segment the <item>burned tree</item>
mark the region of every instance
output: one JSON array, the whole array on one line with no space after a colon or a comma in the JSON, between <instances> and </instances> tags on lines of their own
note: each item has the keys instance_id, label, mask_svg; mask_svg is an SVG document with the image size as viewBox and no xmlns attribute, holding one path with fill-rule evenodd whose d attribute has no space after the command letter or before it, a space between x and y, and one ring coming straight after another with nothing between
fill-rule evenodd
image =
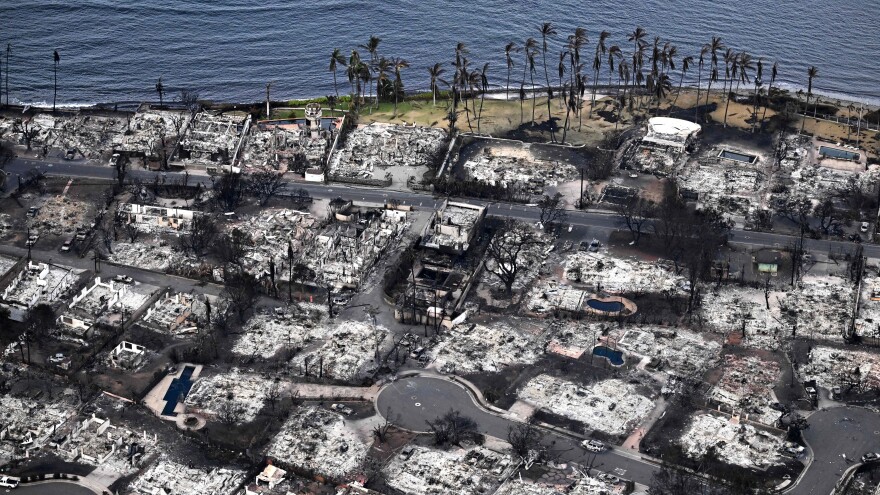
<instances>
[{"instance_id":1,"label":"burned tree","mask_svg":"<svg viewBox=\"0 0 880 495\"><path fill-rule=\"evenodd\" d=\"M528 227L508 218L496 230L487 248L486 254L488 259L485 269L498 277L502 282L508 295L512 294L512 288L517 276L526 266L531 261L527 259L526 253L531 246L544 244L539 235Z\"/></svg>"},{"instance_id":2,"label":"burned tree","mask_svg":"<svg viewBox=\"0 0 880 495\"><path fill-rule=\"evenodd\" d=\"M519 456L523 460L534 458L538 458L536 454L539 450L540 442L542 434L530 417L528 422L508 427L507 439L515 455Z\"/></svg>"},{"instance_id":3,"label":"burned tree","mask_svg":"<svg viewBox=\"0 0 880 495\"><path fill-rule=\"evenodd\" d=\"M239 174L224 174L219 179L214 182L213 187L216 203L225 211L233 211L241 204L246 188L246 184Z\"/></svg>"},{"instance_id":4,"label":"burned tree","mask_svg":"<svg viewBox=\"0 0 880 495\"><path fill-rule=\"evenodd\" d=\"M260 283L256 278L243 270L235 269L224 269L224 279L225 287L221 296L229 301L230 308L237 313L239 322L244 322L247 311L253 308L260 295Z\"/></svg>"},{"instance_id":5,"label":"burned tree","mask_svg":"<svg viewBox=\"0 0 880 495\"><path fill-rule=\"evenodd\" d=\"M180 245L184 250L197 255L203 255L209 247L213 245L219 231L216 221L212 216L206 215L195 215L190 225L189 231L180 237Z\"/></svg>"},{"instance_id":6,"label":"burned tree","mask_svg":"<svg viewBox=\"0 0 880 495\"><path fill-rule=\"evenodd\" d=\"M633 244L638 245L643 231L650 219L654 216L655 210L655 206L653 202L637 197L616 206L616 211L621 218L623 223L630 231L633 237Z\"/></svg>"},{"instance_id":7,"label":"burned tree","mask_svg":"<svg viewBox=\"0 0 880 495\"><path fill-rule=\"evenodd\" d=\"M450 409L448 412L432 421L425 421L434 439L435 445L459 445L464 441L472 441L476 443L482 443L483 437L478 431L478 424L471 418L463 415L458 411Z\"/></svg>"},{"instance_id":8,"label":"burned tree","mask_svg":"<svg viewBox=\"0 0 880 495\"><path fill-rule=\"evenodd\" d=\"M555 225L564 223L567 219L567 213L564 208L565 204L562 194L557 192L553 197L549 196L545 194L537 203L540 210L540 223L546 231L551 231Z\"/></svg>"},{"instance_id":9,"label":"burned tree","mask_svg":"<svg viewBox=\"0 0 880 495\"><path fill-rule=\"evenodd\" d=\"M247 182L249 191L258 199L260 206L265 206L273 196L275 196L284 185L283 178L283 174L269 170L259 170L249 175Z\"/></svg>"},{"instance_id":10,"label":"burned tree","mask_svg":"<svg viewBox=\"0 0 880 495\"><path fill-rule=\"evenodd\" d=\"M131 243L134 243L137 239L140 233L138 226L133 222L129 222L124 225L123 229L127 237Z\"/></svg>"},{"instance_id":11,"label":"burned tree","mask_svg":"<svg viewBox=\"0 0 880 495\"><path fill-rule=\"evenodd\" d=\"M216 257L222 262L227 264L240 265L247 251L248 246L252 244L248 235L240 229L236 228L230 232L218 237L212 246L212 250Z\"/></svg>"}]
</instances>

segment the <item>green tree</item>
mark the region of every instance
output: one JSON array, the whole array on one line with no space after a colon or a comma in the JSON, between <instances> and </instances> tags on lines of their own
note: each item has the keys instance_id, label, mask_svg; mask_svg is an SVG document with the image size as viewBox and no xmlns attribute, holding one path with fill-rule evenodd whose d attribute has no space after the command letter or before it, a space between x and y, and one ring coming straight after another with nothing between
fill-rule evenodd
<instances>
[{"instance_id":1,"label":"green tree","mask_svg":"<svg viewBox=\"0 0 880 495\"><path fill-rule=\"evenodd\" d=\"M405 59L399 58L394 58L392 63L393 65L395 77L394 82L394 117L397 117L398 98L403 92L403 84L401 76L401 72L402 70L410 67L410 65Z\"/></svg>"},{"instance_id":2,"label":"green tree","mask_svg":"<svg viewBox=\"0 0 880 495\"><path fill-rule=\"evenodd\" d=\"M378 60L378 49L381 42L381 38L371 35L367 43L358 47L365 49L370 55L370 61L369 68L371 72L374 69ZM377 110L379 104L378 89L377 87L375 102ZM370 85L370 92L372 97L373 87L373 81L371 76Z\"/></svg>"}]
</instances>

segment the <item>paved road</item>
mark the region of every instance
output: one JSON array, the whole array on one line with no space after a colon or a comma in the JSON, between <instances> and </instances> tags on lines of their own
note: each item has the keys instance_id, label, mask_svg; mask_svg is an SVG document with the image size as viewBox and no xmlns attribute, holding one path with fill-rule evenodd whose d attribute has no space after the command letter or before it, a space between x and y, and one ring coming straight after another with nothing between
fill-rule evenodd
<instances>
[{"instance_id":1,"label":"paved road","mask_svg":"<svg viewBox=\"0 0 880 495\"><path fill-rule=\"evenodd\" d=\"M95 495L95 492L90 489L71 482L54 482L39 483L32 485L28 484L22 485L12 491L8 489L0 488L0 493L7 493L18 495Z\"/></svg>"},{"instance_id":2,"label":"paved road","mask_svg":"<svg viewBox=\"0 0 880 495\"><path fill-rule=\"evenodd\" d=\"M498 416L476 405L470 395L463 386L444 378L434 377L412 377L398 380L388 385L380 391L376 401L376 408L384 415L390 414L390 419L399 426L414 431L427 431L426 420L433 420L451 409L457 410L476 421L482 433L502 439L507 439L508 427L517 424L514 420ZM596 469L623 477L644 485L649 485L655 466L639 459L638 454L624 455L617 451L607 451L598 455L593 465ZM562 462L577 462L583 465L589 465L591 454L580 447L578 441L559 434L548 433L542 441L554 451L560 453Z\"/></svg>"},{"instance_id":3,"label":"paved road","mask_svg":"<svg viewBox=\"0 0 880 495\"><path fill-rule=\"evenodd\" d=\"M341 196L349 199L381 203L390 198L394 198L406 204L428 208L441 202L428 194L406 191L397 191L382 189L295 182L289 183L280 193L301 188L307 190L313 198L326 199ZM86 178L115 179L115 170L108 166L102 166L82 161L67 161L60 159L39 160L24 158L10 160L5 169L10 175L9 187L14 187L16 183L15 174L23 174L36 167L46 174ZM758 247L787 247L795 238L784 234L735 230L730 237L731 242ZM510 217L532 222L537 221L540 215L539 209L525 205L501 203L467 199L461 201L489 206L488 214ZM592 211L570 211L567 222L576 225L603 228L622 228L621 222L615 215ZM805 243L807 249L820 252L851 252L855 245L850 242L808 239ZM148 181L155 180L156 172L140 170L130 170L127 176ZM189 177L190 183L212 184L210 176L192 173ZM880 257L880 245L865 244L865 255L873 258ZM179 173L167 173L168 180L183 175Z\"/></svg>"},{"instance_id":4,"label":"paved road","mask_svg":"<svg viewBox=\"0 0 880 495\"><path fill-rule=\"evenodd\" d=\"M809 427L804 433L804 437L814 451L814 460L792 493L799 495L828 495L844 472L862 457L866 452L880 452L880 415L866 409L857 407L839 407L814 412L808 419Z\"/></svg>"}]
</instances>

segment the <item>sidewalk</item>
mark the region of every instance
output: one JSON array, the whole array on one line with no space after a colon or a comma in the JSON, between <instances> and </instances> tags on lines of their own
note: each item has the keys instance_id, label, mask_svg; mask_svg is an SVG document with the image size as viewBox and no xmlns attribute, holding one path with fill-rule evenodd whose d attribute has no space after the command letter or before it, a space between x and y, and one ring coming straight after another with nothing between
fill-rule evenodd
<instances>
[{"instance_id":1,"label":"sidewalk","mask_svg":"<svg viewBox=\"0 0 880 495\"><path fill-rule=\"evenodd\" d=\"M374 402L381 388L378 384L370 387L363 387L343 386L303 383L290 383L289 390L293 393L298 394L298 398L305 399L314 399L361 400Z\"/></svg>"}]
</instances>

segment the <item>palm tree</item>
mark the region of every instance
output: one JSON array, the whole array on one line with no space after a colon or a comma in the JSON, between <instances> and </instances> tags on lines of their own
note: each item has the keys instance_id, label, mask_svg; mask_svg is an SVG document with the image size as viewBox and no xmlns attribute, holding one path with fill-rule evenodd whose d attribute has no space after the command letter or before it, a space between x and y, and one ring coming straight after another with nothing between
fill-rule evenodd
<instances>
[{"instance_id":1,"label":"palm tree","mask_svg":"<svg viewBox=\"0 0 880 495\"><path fill-rule=\"evenodd\" d=\"M660 73L650 74L648 80L648 87L656 101L656 114L659 114L659 107L661 102L672 89L672 84L668 74L661 72Z\"/></svg>"},{"instance_id":2,"label":"palm tree","mask_svg":"<svg viewBox=\"0 0 880 495\"><path fill-rule=\"evenodd\" d=\"M848 112L847 117L847 142L849 142L851 134L851 116L852 112L855 108L855 105L851 102L846 108Z\"/></svg>"},{"instance_id":3,"label":"palm tree","mask_svg":"<svg viewBox=\"0 0 880 495\"><path fill-rule=\"evenodd\" d=\"M378 99L384 87L387 97L387 91L389 78L388 74L394 70L393 63L384 57L380 57L377 61L375 67L376 74L375 78L376 90L376 95ZM443 72L441 68L439 72ZM438 66L441 64L434 64Z\"/></svg>"},{"instance_id":4,"label":"palm tree","mask_svg":"<svg viewBox=\"0 0 880 495\"><path fill-rule=\"evenodd\" d=\"M339 65L345 67L345 58L342 54L342 50L338 48L334 48L332 54L330 54L330 70L333 74L333 89L336 93L336 98L339 98L339 87L336 83L336 71Z\"/></svg>"},{"instance_id":5,"label":"palm tree","mask_svg":"<svg viewBox=\"0 0 880 495\"><path fill-rule=\"evenodd\" d=\"M381 41L379 37L372 35L366 44L359 45L359 47L367 51L370 55L371 66L374 67L378 59L378 48ZM373 88L373 79L371 76L370 85L370 96L372 96ZM379 99L378 96L378 89L377 87L376 98L376 108L378 108Z\"/></svg>"},{"instance_id":6,"label":"palm tree","mask_svg":"<svg viewBox=\"0 0 880 495\"><path fill-rule=\"evenodd\" d=\"M479 73L479 82L481 94L479 111L477 115L477 129L479 135L481 133L480 129L483 106L485 95L489 85L487 73L489 68L489 63L485 63L482 69Z\"/></svg>"},{"instance_id":7,"label":"palm tree","mask_svg":"<svg viewBox=\"0 0 880 495\"><path fill-rule=\"evenodd\" d=\"M337 81L337 70L339 65L345 66L345 59L340 49L335 47L331 55L329 69L333 74L333 80L335 92L337 99L339 95Z\"/></svg>"},{"instance_id":8,"label":"palm tree","mask_svg":"<svg viewBox=\"0 0 880 495\"><path fill-rule=\"evenodd\" d=\"M165 105L164 104L164 100L163 102L164 94L164 88L161 76L155 86L155 89L159 96L160 100L160 107Z\"/></svg>"},{"instance_id":9,"label":"palm tree","mask_svg":"<svg viewBox=\"0 0 880 495\"><path fill-rule=\"evenodd\" d=\"M547 106L548 108L548 122L550 118L551 107L552 91L550 84L549 75L547 65L546 56L548 48L547 38L558 34L551 22L546 22L541 25L540 29L542 40L542 49L543 63L548 94Z\"/></svg>"},{"instance_id":10,"label":"palm tree","mask_svg":"<svg viewBox=\"0 0 880 495\"><path fill-rule=\"evenodd\" d=\"M754 93L753 110L751 118L752 119L751 130L754 134L755 127L757 126L757 109L759 97L759 91L760 87L763 83L763 62L761 58L758 58L756 72L754 83L755 89Z\"/></svg>"},{"instance_id":11,"label":"palm tree","mask_svg":"<svg viewBox=\"0 0 880 495\"><path fill-rule=\"evenodd\" d=\"M622 118L626 100L626 93L631 75L629 63L623 60L618 66L618 89L622 80L624 84L623 92L620 96L620 98L618 115L615 124L615 130L617 130L618 125ZM617 93L620 93L619 88Z\"/></svg>"},{"instance_id":12,"label":"palm tree","mask_svg":"<svg viewBox=\"0 0 880 495\"><path fill-rule=\"evenodd\" d=\"M361 58L359 52L356 50L352 50L348 60L347 73L347 77L351 85L352 101L357 108L359 106L360 86Z\"/></svg>"},{"instance_id":13,"label":"palm tree","mask_svg":"<svg viewBox=\"0 0 880 495\"><path fill-rule=\"evenodd\" d=\"M749 72L750 70L754 69L754 63L750 54L744 51L734 57L732 64L732 74L736 81L736 89L733 90L732 80L731 83L731 91L734 97L735 98L738 93L740 83L750 83ZM725 108L724 127L726 127L730 97L729 95Z\"/></svg>"},{"instance_id":14,"label":"palm tree","mask_svg":"<svg viewBox=\"0 0 880 495\"><path fill-rule=\"evenodd\" d=\"M702 71L704 64L705 60L705 56L709 50L708 45L704 45L701 49L698 61L698 80L696 100L694 107L695 113L695 117L694 122L698 121L699 104L700 100L701 82Z\"/></svg>"},{"instance_id":15,"label":"palm tree","mask_svg":"<svg viewBox=\"0 0 880 495\"><path fill-rule=\"evenodd\" d=\"M647 32L642 27L637 27L628 37L628 41L635 43L632 59L632 65L631 69L634 77L635 86L639 86L642 82L644 77L642 73L642 69L644 49L647 43L643 40L647 36ZM632 106L632 92L631 90L630 107Z\"/></svg>"},{"instance_id":16,"label":"palm tree","mask_svg":"<svg viewBox=\"0 0 880 495\"><path fill-rule=\"evenodd\" d=\"M565 63L566 59L569 55L569 52L566 50L562 50L559 55L559 60L557 68L558 72L560 89L563 85L563 78L566 71L566 67ZM566 104L565 101L560 101L560 108ZM564 100L565 97L561 98Z\"/></svg>"},{"instance_id":17,"label":"palm tree","mask_svg":"<svg viewBox=\"0 0 880 495\"><path fill-rule=\"evenodd\" d=\"M804 115L802 121L802 125L799 134L803 133L806 116L806 110L809 105L809 101L812 93L813 79L818 76L818 69L814 66L810 66L807 71L808 79L808 87L806 95L806 102Z\"/></svg>"},{"instance_id":18,"label":"palm tree","mask_svg":"<svg viewBox=\"0 0 880 495\"><path fill-rule=\"evenodd\" d=\"M509 100L510 79L511 75L511 70L515 65L514 60L512 56L513 53L519 52L519 49L514 42L510 42L506 44L504 49L505 53L507 69L506 100Z\"/></svg>"},{"instance_id":19,"label":"palm tree","mask_svg":"<svg viewBox=\"0 0 880 495\"><path fill-rule=\"evenodd\" d=\"M331 94L326 97L329 107L330 105L331 112L331 116L335 116L335 106L338 101L338 97L334 95Z\"/></svg>"},{"instance_id":20,"label":"palm tree","mask_svg":"<svg viewBox=\"0 0 880 495\"><path fill-rule=\"evenodd\" d=\"M623 54L622 51L618 45L612 45L608 50L608 87L610 88L612 82L612 78L615 73L615 61L622 58Z\"/></svg>"},{"instance_id":21,"label":"palm tree","mask_svg":"<svg viewBox=\"0 0 880 495\"><path fill-rule=\"evenodd\" d=\"M717 82L718 78L718 52L725 47L720 37L712 37L711 41L706 47L711 56L711 60L709 82L706 93L706 99L705 103L707 116L708 116L708 102L711 91L712 82Z\"/></svg>"},{"instance_id":22,"label":"palm tree","mask_svg":"<svg viewBox=\"0 0 880 495\"><path fill-rule=\"evenodd\" d=\"M537 41L533 38L529 37L526 41L523 48L525 58L524 62L523 73L521 84L521 94L524 93L524 86L528 69L531 69L532 81L532 92L534 93L533 77L535 68L534 65L535 60L534 59L538 46ZM533 104L532 121L534 125L534 95L533 97Z\"/></svg>"},{"instance_id":23,"label":"palm tree","mask_svg":"<svg viewBox=\"0 0 880 495\"><path fill-rule=\"evenodd\" d=\"M693 62L693 56L687 56L682 59L681 75L680 82L676 94L675 98L672 103L669 110L669 114L671 115L672 109L676 104L682 88L683 82L685 75L689 70Z\"/></svg>"},{"instance_id":24,"label":"palm tree","mask_svg":"<svg viewBox=\"0 0 880 495\"><path fill-rule=\"evenodd\" d=\"M60 56L57 50L53 51L54 73L54 81L53 104L53 113L56 109L57 89L57 71L60 61Z\"/></svg>"},{"instance_id":25,"label":"palm tree","mask_svg":"<svg viewBox=\"0 0 880 495\"><path fill-rule=\"evenodd\" d=\"M430 82L433 101L433 106L436 106L437 86L438 82L445 84L447 83L440 76L445 72L440 63L435 63L434 65L428 68L430 78Z\"/></svg>"},{"instance_id":26,"label":"palm tree","mask_svg":"<svg viewBox=\"0 0 880 495\"><path fill-rule=\"evenodd\" d=\"M598 39L593 63L594 75L590 109L588 118L592 118L592 113L595 103L599 72L601 68L602 59L605 55L607 51L605 44L605 42L610 35L610 33L603 30L600 34Z\"/></svg>"},{"instance_id":27,"label":"palm tree","mask_svg":"<svg viewBox=\"0 0 880 495\"><path fill-rule=\"evenodd\" d=\"M771 69L771 78L768 89L767 93L768 99L772 98L773 85L776 79L778 72L778 63L775 61ZM764 108L761 120L762 128L766 117L766 112L770 103L768 100Z\"/></svg>"},{"instance_id":28,"label":"palm tree","mask_svg":"<svg viewBox=\"0 0 880 495\"><path fill-rule=\"evenodd\" d=\"M401 58L396 58L392 61L395 75L394 86L394 94L395 98L394 103L394 117L397 117L398 94L403 91L403 86L401 76L401 71L406 68L410 67L410 64L405 60Z\"/></svg>"}]
</instances>

